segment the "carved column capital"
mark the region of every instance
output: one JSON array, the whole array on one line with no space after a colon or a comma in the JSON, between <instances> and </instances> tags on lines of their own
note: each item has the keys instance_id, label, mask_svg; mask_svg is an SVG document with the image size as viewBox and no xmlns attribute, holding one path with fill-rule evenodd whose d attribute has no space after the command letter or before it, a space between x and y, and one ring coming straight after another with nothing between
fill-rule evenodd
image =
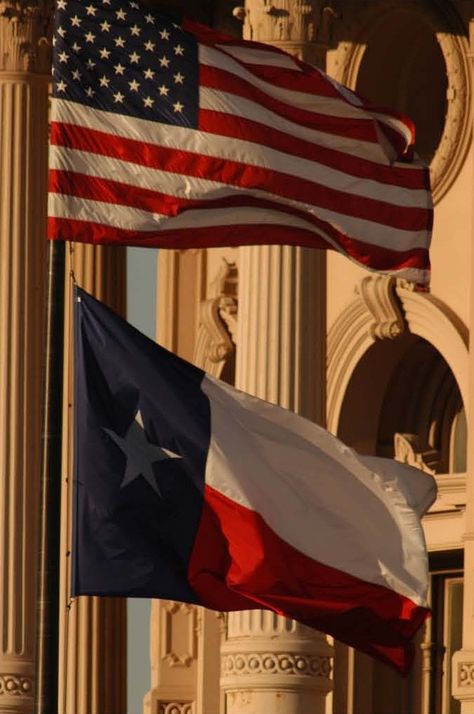
<instances>
[{"instance_id":1,"label":"carved column capital","mask_svg":"<svg viewBox=\"0 0 474 714\"><path fill-rule=\"evenodd\" d=\"M245 7L241 6L235 9L234 15L244 21L244 36L250 39L257 39L263 42L279 45L289 52L298 56L302 59L306 57L311 62L313 52L308 52L308 46L315 48L323 44L326 48L331 44L333 23L341 16L332 0L247 0Z\"/></svg>"},{"instance_id":2,"label":"carved column capital","mask_svg":"<svg viewBox=\"0 0 474 714\"><path fill-rule=\"evenodd\" d=\"M17 0L0 0L0 72L31 72L37 74L49 74L51 61L51 36L52 4L51 0L44 0L21 2Z\"/></svg>"}]
</instances>

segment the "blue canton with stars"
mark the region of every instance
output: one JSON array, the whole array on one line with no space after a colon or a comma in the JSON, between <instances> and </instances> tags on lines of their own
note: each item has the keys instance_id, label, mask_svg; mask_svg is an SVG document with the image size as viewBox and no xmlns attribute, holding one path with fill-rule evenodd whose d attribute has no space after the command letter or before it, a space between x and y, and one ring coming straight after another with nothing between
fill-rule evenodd
<instances>
[{"instance_id":1,"label":"blue canton with stars","mask_svg":"<svg viewBox=\"0 0 474 714\"><path fill-rule=\"evenodd\" d=\"M57 0L56 20L54 37L53 88L54 97L74 101L93 108L191 128L197 128L199 95L198 84L198 52L196 39L172 21L134 2L118 2L114 0Z\"/></svg>"}]
</instances>

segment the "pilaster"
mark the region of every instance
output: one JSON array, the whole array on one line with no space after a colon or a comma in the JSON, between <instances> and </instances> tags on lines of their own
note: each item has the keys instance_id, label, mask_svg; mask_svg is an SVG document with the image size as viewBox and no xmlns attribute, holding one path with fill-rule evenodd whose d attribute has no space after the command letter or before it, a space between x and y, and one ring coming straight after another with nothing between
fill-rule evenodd
<instances>
[{"instance_id":1,"label":"pilaster","mask_svg":"<svg viewBox=\"0 0 474 714\"><path fill-rule=\"evenodd\" d=\"M48 30L50 6L47 2L15 2L9 0L0 2L0 713L27 714L33 711L35 654L38 503L40 464L43 306L46 258L46 213L49 49Z\"/></svg>"},{"instance_id":2,"label":"pilaster","mask_svg":"<svg viewBox=\"0 0 474 714\"><path fill-rule=\"evenodd\" d=\"M72 412L73 400L72 286L69 280L66 286L65 331L65 376L63 418L63 475L61 533L60 653L59 692L59 714L126 714L126 600L117 598L80 597L70 601L70 569L73 458L72 448L73 422ZM125 251L120 248L76 244L67 259L67 273L73 268L77 283L121 314L125 313Z\"/></svg>"}]
</instances>

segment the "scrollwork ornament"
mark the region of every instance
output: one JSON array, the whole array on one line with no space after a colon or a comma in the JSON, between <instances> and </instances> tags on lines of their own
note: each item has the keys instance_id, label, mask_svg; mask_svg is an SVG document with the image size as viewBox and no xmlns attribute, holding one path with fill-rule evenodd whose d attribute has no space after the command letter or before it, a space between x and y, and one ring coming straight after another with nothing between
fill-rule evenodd
<instances>
[{"instance_id":1,"label":"scrollwork ornament","mask_svg":"<svg viewBox=\"0 0 474 714\"><path fill-rule=\"evenodd\" d=\"M370 329L372 337L379 339L394 339L402 334L406 328L404 317L401 311L398 298L395 292L395 281L392 277L371 275L362 279L356 288L356 293L360 295L367 309L373 319Z\"/></svg>"},{"instance_id":2,"label":"scrollwork ornament","mask_svg":"<svg viewBox=\"0 0 474 714\"><path fill-rule=\"evenodd\" d=\"M51 41L53 6L51 0L26 1L14 0L0 0L0 71L27 72L38 74L49 75L51 62Z\"/></svg>"},{"instance_id":3,"label":"scrollwork ornament","mask_svg":"<svg viewBox=\"0 0 474 714\"><path fill-rule=\"evenodd\" d=\"M409 10L430 26L444 59L448 81L447 100L447 109L443 132L440 141L430 165L430 175L434 201L438 202L447 192L457 177L466 157L472 136L471 85L471 75L469 61L470 53L466 30L451 4L437 0L431 3L424 0L407 0L403 10ZM401 9L399 0L372 0L357 5L357 13L346 15L345 37L351 37L350 41L341 42L335 61L336 79L346 85L355 88L358 74L367 44L375 25L392 11Z\"/></svg>"},{"instance_id":4,"label":"scrollwork ornament","mask_svg":"<svg viewBox=\"0 0 474 714\"><path fill-rule=\"evenodd\" d=\"M12 674L0 674L0 696L19 697L27 697L31 698L33 693L33 680L24 676Z\"/></svg>"},{"instance_id":5,"label":"scrollwork ornament","mask_svg":"<svg viewBox=\"0 0 474 714\"><path fill-rule=\"evenodd\" d=\"M220 270L214 282L211 286L211 291L214 295L200 304L200 320L193 359L195 364L214 376L219 377L226 362L231 356L235 349L234 335L237 329L237 312L238 308L237 297L238 274L236 265L224 260Z\"/></svg>"}]
</instances>

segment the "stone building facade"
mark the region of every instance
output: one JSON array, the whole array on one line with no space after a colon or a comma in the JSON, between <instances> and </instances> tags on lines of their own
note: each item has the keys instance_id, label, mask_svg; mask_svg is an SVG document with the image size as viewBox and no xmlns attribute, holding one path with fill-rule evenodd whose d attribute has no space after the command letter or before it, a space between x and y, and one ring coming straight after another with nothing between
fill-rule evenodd
<instances>
[{"instance_id":1,"label":"stone building facade","mask_svg":"<svg viewBox=\"0 0 474 714\"><path fill-rule=\"evenodd\" d=\"M474 467L473 361L468 338L474 326L473 255L471 247L474 237L472 123L474 0L247 0L240 6L212 0L185 4L188 14L226 31L275 44L326 70L329 74L376 102L407 113L417 122L417 150L430 163L435 204L431 291L419 292L400 280L369 274L336 254L283 247L258 247L160 252L158 270L157 339L168 348L242 389L296 411L324 425L360 452L393 456L435 475L439 497L424 522L430 558L433 617L419 637L413 673L404 681L382 665L325 636L267 612L217 613L173 602L154 601L151 616L151 687L142 706L145 714L474 714L474 479L468 475ZM35 598L41 414L42 312L46 265L45 218L50 16L50 2L3 0L0 9L0 714L32 713L35 682ZM60 672L60 714L125 714L125 607L122 601L83 598L71 604L68 591L70 431L70 307L67 303L64 407ZM81 247L68 257L83 287L123 310L125 260L123 251Z\"/></svg>"}]
</instances>

